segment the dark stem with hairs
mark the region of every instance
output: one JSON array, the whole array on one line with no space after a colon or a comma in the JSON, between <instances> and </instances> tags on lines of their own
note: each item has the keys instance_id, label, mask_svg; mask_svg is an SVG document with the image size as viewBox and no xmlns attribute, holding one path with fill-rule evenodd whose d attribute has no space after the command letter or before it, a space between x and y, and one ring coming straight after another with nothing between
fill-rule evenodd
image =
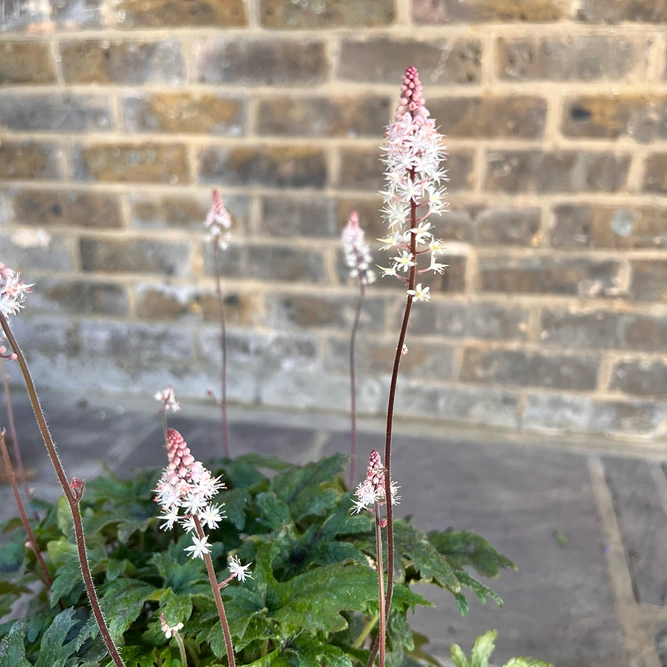
<instances>
[{"instance_id":1,"label":"dark stem with hairs","mask_svg":"<svg viewBox=\"0 0 667 667\"><path fill-rule=\"evenodd\" d=\"M226 328L224 302L221 284L221 277L219 264L217 239L212 242L213 250L216 284L217 297L219 302L221 333L221 352L222 356L221 373L221 397L220 406L222 414L223 430L223 438L224 452L226 457L230 457L229 434L227 411L227 359Z\"/></svg>"}]
</instances>

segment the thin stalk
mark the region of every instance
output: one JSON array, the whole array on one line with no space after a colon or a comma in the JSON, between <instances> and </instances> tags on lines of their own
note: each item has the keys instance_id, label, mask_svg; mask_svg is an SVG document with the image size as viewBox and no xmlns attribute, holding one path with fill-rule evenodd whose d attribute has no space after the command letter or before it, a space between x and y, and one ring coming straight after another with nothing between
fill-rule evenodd
<instances>
[{"instance_id":1,"label":"thin stalk","mask_svg":"<svg viewBox=\"0 0 667 667\"><path fill-rule=\"evenodd\" d=\"M49 592L53 582L48 569L40 551L35 537L30 525L20 494L13 467L6 444L4 432L0 432L0 448L7 475L14 494L22 523L26 532L32 549L36 557L44 576ZM59 601L62 610L64 610L63 603Z\"/></svg>"},{"instance_id":2,"label":"thin stalk","mask_svg":"<svg viewBox=\"0 0 667 667\"><path fill-rule=\"evenodd\" d=\"M19 476L23 483L26 499L30 500L30 494L26 472L23 464L16 431L12 404L7 375L4 361L0 361L0 367L2 376L8 419L9 430L12 441L12 446Z\"/></svg>"},{"instance_id":3,"label":"thin stalk","mask_svg":"<svg viewBox=\"0 0 667 667\"><path fill-rule=\"evenodd\" d=\"M222 413L223 429L223 440L225 456L230 457L229 434L227 411L227 359L226 328L224 308L224 302L222 292L217 243L214 240L213 249L216 283L216 287L220 311L221 337L221 351L222 355L221 374L221 400L220 405Z\"/></svg>"},{"instance_id":4,"label":"thin stalk","mask_svg":"<svg viewBox=\"0 0 667 667\"><path fill-rule=\"evenodd\" d=\"M350 393L351 397L351 459L348 489L352 489L354 484L357 449L356 408L356 394L355 359L356 337L359 325L365 294L365 282L363 278L360 278L360 293L351 334L350 347L350 375L351 389Z\"/></svg>"},{"instance_id":5,"label":"thin stalk","mask_svg":"<svg viewBox=\"0 0 667 667\"><path fill-rule=\"evenodd\" d=\"M17 361L21 370L35 416L44 442L62 489L71 511L74 525L78 554L84 582L92 610L108 651L116 667L125 667L125 666L111 637L100 607L89 564L85 543L85 537L82 520L78 504L81 496L77 498L70 486L50 432L24 355L13 333L5 316L0 312L0 324L6 336L13 351L17 356Z\"/></svg>"},{"instance_id":6,"label":"thin stalk","mask_svg":"<svg viewBox=\"0 0 667 667\"><path fill-rule=\"evenodd\" d=\"M210 554L206 553L204 558L211 586L214 596L218 613L223 631L226 647L229 667L235 667L235 663L234 652L229 627L216 576L214 568ZM197 533L199 539L204 539L205 535L199 518L195 513L193 516Z\"/></svg>"},{"instance_id":7,"label":"thin stalk","mask_svg":"<svg viewBox=\"0 0 667 667\"><path fill-rule=\"evenodd\" d=\"M379 618L379 614L377 615L373 615L369 620L359 636L353 644L353 648L361 648L370 633L377 623Z\"/></svg>"},{"instance_id":8,"label":"thin stalk","mask_svg":"<svg viewBox=\"0 0 667 667\"><path fill-rule=\"evenodd\" d=\"M394 569L393 509L391 501L391 451L395 400L398 376L403 347L405 342L413 300L413 296L408 294L395 355L390 385L387 414L384 463L385 467L385 492L387 500L387 562L386 616L389 617L393 589ZM417 267L415 261L409 272L408 289L414 290L416 281ZM376 638L366 667L371 667L377 653L379 638ZM411 204L411 229L415 228L417 204L412 199ZM411 233L410 251L414 258L416 249L416 235ZM409 173L414 179L414 169Z\"/></svg>"},{"instance_id":9,"label":"thin stalk","mask_svg":"<svg viewBox=\"0 0 667 667\"><path fill-rule=\"evenodd\" d=\"M177 641L179 647L181 660L183 667L187 667L188 663L187 658L185 647L183 640L177 630L173 635Z\"/></svg>"},{"instance_id":10,"label":"thin stalk","mask_svg":"<svg viewBox=\"0 0 667 667\"><path fill-rule=\"evenodd\" d=\"M375 501L375 517L376 539L379 600L379 667L385 667L385 661L386 629L386 624L388 617L385 607L385 597L383 575L383 562L380 508L378 501Z\"/></svg>"}]
</instances>

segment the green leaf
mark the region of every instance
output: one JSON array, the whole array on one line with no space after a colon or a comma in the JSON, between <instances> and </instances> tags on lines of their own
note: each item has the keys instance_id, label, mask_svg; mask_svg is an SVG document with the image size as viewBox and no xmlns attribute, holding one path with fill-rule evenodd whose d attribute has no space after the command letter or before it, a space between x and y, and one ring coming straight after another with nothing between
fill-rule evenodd
<instances>
[{"instance_id":1,"label":"green leaf","mask_svg":"<svg viewBox=\"0 0 667 667\"><path fill-rule=\"evenodd\" d=\"M263 467L278 471L283 471L288 469L295 468L294 464L288 462L276 456L256 453L252 453L245 454L235 459L236 463L240 461L256 467Z\"/></svg>"},{"instance_id":2,"label":"green leaf","mask_svg":"<svg viewBox=\"0 0 667 667\"><path fill-rule=\"evenodd\" d=\"M240 489L234 489L224 492L224 508L228 519L238 531L245 529L246 519L246 510L251 497L247 490L238 488Z\"/></svg>"},{"instance_id":3,"label":"green leaf","mask_svg":"<svg viewBox=\"0 0 667 667\"><path fill-rule=\"evenodd\" d=\"M118 560L110 558L108 563L107 570L107 580L112 581L116 579L127 570L128 560Z\"/></svg>"},{"instance_id":4,"label":"green leaf","mask_svg":"<svg viewBox=\"0 0 667 667\"><path fill-rule=\"evenodd\" d=\"M517 570L516 565L509 559L498 552L486 539L472 532L448 530L446 531L432 531L428 533L428 538L435 547L448 561L453 568L459 570L468 565L472 567L478 574L491 578L497 577L501 569Z\"/></svg>"},{"instance_id":5,"label":"green leaf","mask_svg":"<svg viewBox=\"0 0 667 667\"><path fill-rule=\"evenodd\" d=\"M25 566L25 548L23 544L16 541L12 541L7 544L0 547L0 579L5 580L12 579L22 574Z\"/></svg>"},{"instance_id":6,"label":"green leaf","mask_svg":"<svg viewBox=\"0 0 667 667\"><path fill-rule=\"evenodd\" d=\"M490 658L495 648L495 639L498 631L492 630L477 638L474 643L469 662L466 658L464 653L460 647L456 644L451 647L451 655L456 667L488 667Z\"/></svg>"},{"instance_id":7,"label":"green leaf","mask_svg":"<svg viewBox=\"0 0 667 667\"><path fill-rule=\"evenodd\" d=\"M462 617L467 617L469 610L469 606L466 597L462 593L458 592L453 594L459 612Z\"/></svg>"},{"instance_id":8,"label":"green leaf","mask_svg":"<svg viewBox=\"0 0 667 667\"><path fill-rule=\"evenodd\" d=\"M442 586L449 588L453 592L458 592L461 586L454 571L443 555L435 548L424 533L402 519L397 519L394 523L394 542L396 553L403 558L407 558L420 573L422 580L431 580Z\"/></svg>"},{"instance_id":9,"label":"green leaf","mask_svg":"<svg viewBox=\"0 0 667 667\"><path fill-rule=\"evenodd\" d=\"M421 665L425 662L436 667L442 667L442 664L434 657L424 650L424 646L430 643L428 637L419 633L414 632L413 635L415 647L410 653L411 656L421 661Z\"/></svg>"},{"instance_id":10,"label":"green leaf","mask_svg":"<svg viewBox=\"0 0 667 667\"><path fill-rule=\"evenodd\" d=\"M373 518L369 513L365 512L358 514L351 514L351 510L353 505L351 494L344 494L340 499L339 503L334 512L327 517L319 531L320 537L324 540L330 540L338 536L362 534L372 534L374 522Z\"/></svg>"},{"instance_id":11,"label":"green leaf","mask_svg":"<svg viewBox=\"0 0 667 667\"><path fill-rule=\"evenodd\" d=\"M158 658L156 654L156 650L141 646L126 646L120 648L121 656L126 667L153 667L157 664Z\"/></svg>"},{"instance_id":12,"label":"green leaf","mask_svg":"<svg viewBox=\"0 0 667 667\"><path fill-rule=\"evenodd\" d=\"M192 599L190 594L175 594L172 589L168 588L160 598L160 612L164 614L168 625L174 626L181 622L185 623L190 617L192 613Z\"/></svg>"},{"instance_id":13,"label":"green leaf","mask_svg":"<svg viewBox=\"0 0 667 667\"><path fill-rule=\"evenodd\" d=\"M323 642L313 635L301 634L294 640L290 644L289 650L292 657L289 664L301 667L310 667L314 665L326 665L330 667L352 667L352 662L345 652L339 648L330 644Z\"/></svg>"},{"instance_id":14,"label":"green leaf","mask_svg":"<svg viewBox=\"0 0 667 667\"><path fill-rule=\"evenodd\" d=\"M290 664L288 660L285 656L282 648L280 648L259 659L248 664L247 667L290 667Z\"/></svg>"},{"instance_id":15,"label":"green leaf","mask_svg":"<svg viewBox=\"0 0 667 667\"><path fill-rule=\"evenodd\" d=\"M150 561L156 568L165 581L165 587L171 587L176 594L190 589L194 583L207 580L202 559L190 559L184 551L184 547L191 542L191 538L185 534L177 544L171 546L169 552L159 552L154 554Z\"/></svg>"},{"instance_id":16,"label":"green leaf","mask_svg":"<svg viewBox=\"0 0 667 667\"><path fill-rule=\"evenodd\" d=\"M57 572L52 584L49 596L50 607L54 607L59 601L67 596L76 589L78 593L76 596L77 599L83 591L84 587L81 570L78 559L76 561L68 562L57 569Z\"/></svg>"},{"instance_id":17,"label":"green leaf","mask_svg":"<svg viewBox=\"0 0 667 667\"><path fill-rule=\"evenodd\" d=\"M543 661L535 659L523 657L516 657L507 662L504 667L553 667L552 663L547 663Z\"/></svg>"},{"instance_id":18,"label":"green leaf","mask_svg":"<svg viewBox=\"0 0 667 667\"><path fill-rule=\"evenodd\" d=\"M337 454L331 457L291 470L287 470L278 474L272 481L270 489L275 492L278 497L289 506L292 517L295 522L309 515L318 515L335 504L339 494L335 489L322 487L327 483L331 483L338 474L342 473L346 465L347 457L342 454Z\"/></svg>"},{"instance_id":19,"label":"green leaf","mask_svg":"<svg viewBox=\"0 0 667 667\"><path fill-rule=\"evenodd\" d=\"M486 598L489 597L501 608L504 604L502 598L494 591L490 588L486 586L467 572L463 570L456 570L455 573L461 585L469 587L475 594L478 599L484 604L486 603Z\"/></svg>"},{"instance_id":20,"label":"green leaf","mask_svg":"<svg viewBox=\"0 0 667 667\"><path fill-rule=\"evenodd\" d=\"M327 565L333 563L341 563L345 561L350 560L360 563L366 564L367 560L365 554L349 542L337 541L329 541L317 545L312 551L309 556L310 563L321 565Z\"/></svg>"},{"instance_id":21,"label":"green leaf","mask_svg":"<svg viewBox=\"0 0 667 667\"><path fill-rule=\"evenodd\" d=\"M396 605L401 605L405 607L414 609L418 605L429 607L436 607L433 603L417 593L411 590L408 586L400 584L396 584L393 589L392 600L392 608Z\"/></svg>"},{"instance_id":22,"label":"green leaf","mask_svg":"<svg viewBox=\"0 0 667 667\"><path fill-rule=\"evenodd\" d=\"M262 522L273 530L278 529L281 525L292 524L292 520L289 507L281 500L277 496L275 492L266 492L258 494L255 499Z\"/></svg>"},{"instance_id":23,"label":"green leaf","mask_svg":"<svg viewBox=\"0 0 667 667\"><path fill-rule=\"evenodd\" d=\"M68 634L77 622L74 618L74 609L70 608L58 614L53 622L43 635L40 647L39 659L34 667L64 667L68 658L76 652L76 641L73 640L66 644L65 643Z\"/></svg>"},{"instance_id":24,"label":"green leaf","mask_svg":"<svg viewBox=\"0 0 667 667\"><path fill-rule=\"evenodd\" d=\"M70 537L73 533L73 521L70 507L67 500L64 496L60 496L56 504L57 510L57 524L62 534L66 537Z\"/></svg>"},{"instance_id":25,"label":"green leaf","mask_svg":"<svg viewBox=\"0 0 667 667\"><path fill-rule=\"evenodd\" d=\"M377 598L377 581L375 573L367 567L355 564L347 566L339 564L334 564L312 570L283 583L279 583L269 589L267 596L267 604L269 615L288 626L293 626L308 631L321 630L331 632L339 631L347 628L347 621L340 613L345 610L363 610L367 602Z\"/></svg>"},{"instance_id":26,"label":"green leaf","mask_svg":"<svg viewBox=\"0 0 667 667\"><path fill-rule=\"evenodd\" d=\"M24 621L16 621L13 625L9 633L0 644L0 667L32 667L25 657L25 637L26 625Z\"/></svg>"},{"instance_id":27,"label":"green leaf","mask_svg":"<svg viewBox=\"0 0 667 667\"><path fill-rule=\"evenodd\" d=\"M110 583L102 598L102 607L108 622L109 631L114 641L120 642L124 633L140 615L145 602L153 596L157 589L149 584L138 580L123 578Z\"/></svg>"},{"instance_id":28,"label":"green leaf","mask_svg":"<svg viewBox=\"0 0 667 667\"><path fill-rule=\"evenodd\" d=\"M455 644L451 646L450 652L452 660L456 667L470 667L470 664L465 654L459 645Z\"/></svg>"}]
</instances>

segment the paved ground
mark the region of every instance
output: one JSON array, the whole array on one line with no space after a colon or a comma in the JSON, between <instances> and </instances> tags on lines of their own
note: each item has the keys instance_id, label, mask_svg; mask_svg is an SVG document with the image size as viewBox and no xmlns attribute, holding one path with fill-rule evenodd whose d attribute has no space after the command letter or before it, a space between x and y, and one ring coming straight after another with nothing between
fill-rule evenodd
<instances>
[{"instance_id":1,"label":"paved ground","mask_svg":"<svg viewBox=\"0 0 667 667\"><path fill-rule=\"evenodd\" d=\"M519 573L504 573L494 586L505 600L504 610L472 602L470 616L461 620L449 597L424 590L439 606L419 613L412 624L431 638L435 653L444 658L454 640L468 648L473 638L488 629L499 629L497 662L517 654L530 654L553 662L558 667L667 667L667 471L661 459L667 460L667 449L656 445L631 449L623 444L573 440L566 442L520 437L508 439L493 433L463 431L412 423L398 424L395 445L394 476L402 487L401 514L414 514L416 523L425 530L453 526L480 532L519 565ZM68 473L89 479L100 472L103 462L125 475L140 466L158 466L164 464L161 433L155 402L97 397L78 401L47 395L43 403ZM297 462L348 449L347 420L329 415L281 415L263 411L233 410L231 436L234 453L253 451L277 454ZM170 423L182 431L195 453L204 459L219 452L220 434L217 410L203 405L187 405ZM58 495L57 487L26 400L18 396L15 407L22 447L28 465L37 469L40 495ZM371 447L382 447L382 423L361 422L361 466ZM0 486L0 516L12 510L8 490Z\"/></svg>"}]
</instances>

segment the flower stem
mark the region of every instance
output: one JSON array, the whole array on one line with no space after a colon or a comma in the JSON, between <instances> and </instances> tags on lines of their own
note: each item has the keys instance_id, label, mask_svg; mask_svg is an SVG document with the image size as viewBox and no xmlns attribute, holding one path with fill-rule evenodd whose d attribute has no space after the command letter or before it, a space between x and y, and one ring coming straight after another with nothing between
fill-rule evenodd
<instances>
[{"instance_id":1,"label":"flower stem","mask_svg":"<svg viewBox=\"0 0 667 667\"><path fill-rule=\"evenodd\" d=\"M234 652L229 627L216 576L214 568L210 554L206 552L203 556L206 566L209 579L214 596L218 613L223 631L226 647L229 667L235 667L235 663ZM198 516L194 513L193 517L195 524L198 537L200 540L205 538L205 534Z\"/></svg>"},{"instance_id":2,"label":"flower stem","mask_svg":"<svg viewBox=\"0 0 667 667\"><path fill-rule=\"evenodd\" d=\"M356 394L355 359L356 337L359 325L365 294L365 282L363 278L360 278L360 293L351 334L350 347L350 377L351 389L350 393L351 397L351 456L349 480L348 488L352 489L354 484L357 449L356 408Z\"/></svg>"},{"instance_id":3,"label":"flower stem","mask_svg":"<svg viewBox=\"0 0 667 667\"><path fill-rule=\"evenodd\" d=\"M91 607L109 654L117 667L125 667L118 651L111 637L100 607L89 564L87 555L83 525L78 503L80 498L76 498L70 486L64 469L60 460L46 421L25 357L21 350L5 316L0 312L0 324L9 342L21 370L35 416L44 442L64 494L72 514L79 560L83 578Z\"/></svg>"},{"instance_id":4,"label":"flower stem","mask_svg":"<svg viewBox=\"0 0 667 667\"><path fill-rule=\"evenodd\" d=\"M224 452L226 457L230 457L229 434L227 412L227 357L226 330L224 302L222 292L217 242L213 241L213 249L217 295L219 303L220 313L221 335L221 351L222 355L221 374L221 399L220 406L222 411Z\"/></svg>"},{"instance_id":5,"label":"flower stem","mask_svg":"<svg viewBox=\"0 0 667 667\"><path fill-rule=\"evenodd\" d=\"M22 523L27 534L28 539L42 571L49 591L53 583L48 569L40 551L35 537L30 525L20 494L13 467L6 444L4 431L0 431L0 448L8 479L12 488L16 501ZM59 601L60 607L64 610L63 603Z\"/></svg>"},{"instance_id":6,"label":"flower stem","mask_svg":"<svg viewBox=\"0 0 667 667\"><path fill-rule=\"evenodd\" d=\"M380 615L373 615L369 620L359 636L353 644L353 648L361 648L370 633L377 623Z\"/></svg>"},{"instance_id":7,"label":"flower stem","mask_svg":"<svg viewBox=\"0 0 667 667\"><path fill-rule=\"evenodd\" d=\"M177 641L179 648L182 665L183 667L187 667L188 663L187 658L185 647L183 640L178 631L177 631L172 634Z\"/></svg>"},{"instance_id":8,"label":"flower stem","mask_svg":"<svg viewBox=\"0 0 667 667\"><path fill-rule=\"evenodd\" d=\"M8 419L9 431L12 441L12 446L17 467L19 479L21 479L23 483L26 499L29 500L31 495L29 490L27 477L23 463L15 427L13 409L6 370L4 361L0 361L0 367L2 376Z\"/></svg>"},{"instance_id":9,"label":"flower stem","mask_svg":"<svg viewBox=\"0 0 667 667\"><path fill-rule=\"evenodd\" d=\"M379 601L379 667L384 667L385 663L386 628L386 624L388 616L385 606L385 597L383 575L383 564L382 541L380 510L379 502L375 501L374 505L375 513L376 542L377 554L377 562Z\"/></svg>"}]
</instances>

